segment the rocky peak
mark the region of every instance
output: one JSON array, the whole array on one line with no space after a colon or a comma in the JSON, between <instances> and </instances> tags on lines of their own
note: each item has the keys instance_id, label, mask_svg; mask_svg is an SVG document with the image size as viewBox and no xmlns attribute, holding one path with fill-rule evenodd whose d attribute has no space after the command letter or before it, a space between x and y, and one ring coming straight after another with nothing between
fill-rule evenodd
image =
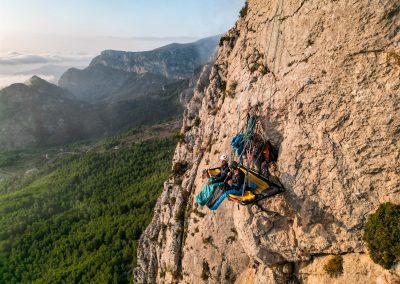
<instances>
[{"instance_id":1,"label":"rocky peak","mask_svg":"<svg viewBox=\"0 0 400 284\"><path fill-rule=\"evenodd\" d=\"M105 50L98 56L94 58L88 67L82 70L74 68L69 69L60 77L59 85L72 93L78 98L89 102L93 102L109 100L113 101L123 99L132 99L133 97L146 96L150 92L161 91L168 89L168 85L172 85L186 82L186 80L197 80L198 72L204 65L214 60L217 43L219 37L209 37L193 43L183 44L172 44L149 51L137 52L130 52L110 50ZM187 93L184 97L189 97L193 86L188 88ZM185 98L182 102L186 102Z\"/></svg>"},{"instance_id":2,"label":"rocky peak","mask_svg":"<svg viewBox=\"0 0 400 284\"><path fill-rule=\"evenodd\" d=\"M19 83L13 84L1 90L0 89L0 93L3 94L4 98L9 97L16 99L27 98L40 100L43 104L47 104L46 100L59 99L59 98L66 99L73 97L68 91L61 88L35 75L30 78L30 79L23 83Z\"/></svg>"},{"instance_id":3,"label":"rocky peak","mask_svg":"<svg viewBox=\"0 0 400 284\"><path fill-rule=\"evenodd\" d=\"M192 43L182 44L173 43L150 51L134 52L130 52L110 50L106 50L92 60L90 67L99 64L127 72L143 73L147 72L160 75L170 79L179 79L190 78L193 74L195 69L213 60L219 36L215 36L196 41Z\"/></svg>"},{"instance_id":4,"label":"rocky peak","mask_svg":"<svg viewBox=\"0 0 400 284\"><path fill-rule=\"evenodd\" d=\"M35 75L30 78L30 79L25 82L26 85L33 86L45 85L49 85L50 83L39 77Z\"/></svg>"},{"instance_id":5,"label":"rocky peak","mask_svg":"<svg viewBox=\"0 0 400 284\"><path fill-rule=\"evenodd\" d=\"M45 100L54 99L59 99L68 100L74 98L72 94L68 91L43 79L38 76L34 75L28 80L23 85L21 95L30 95L28 94L34 95L40 97L44 104L46 104ZM15 92L15 90L11 88L11 92Z\"/></svg>"},{"instance_id":6,"label":"rocky peak","mask_svg":"<svg viewBox=\"0 0 400 284\"><path fill-rule=\"evenodd\" d=\"M382 202L400 203L399 151L400 103L399 91L400 87L399 44L400 11L396 2L390 0L350 3L345 0L323 3L315 1L250 0L235 26L222 37L216 62L209 72L208 82L197 89L185 113L182 130L182 140L175 151L173 173L165 183L163 192L157 203L153 220L141 238L135 275L135 283L394 283L400 279L400 266L387 271L370 260L362 236L362 230L367 218ZM261 131L279 151L278 161L270 166L271 173L280 180L286 189L284 193L249 206L238 206L226 200L216 212L195 205L194 197L202 188L201 170L217 165L219 154L230 152L229 141L244 124L248 110L257 106L260 113ZM343 274L334 280L322 269L330 256L339 254L343 256Z\"/></svg>"}]
</instances>

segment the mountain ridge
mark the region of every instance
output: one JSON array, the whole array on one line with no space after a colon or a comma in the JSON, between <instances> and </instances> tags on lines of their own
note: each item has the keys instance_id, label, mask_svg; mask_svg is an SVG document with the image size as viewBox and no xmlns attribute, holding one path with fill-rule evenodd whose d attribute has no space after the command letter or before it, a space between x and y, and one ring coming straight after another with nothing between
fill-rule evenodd
<instances>
[{"instance_id":1,"label":"mountain ridge","mask_svg":"<svg viewBox=\"0 0 400 284\"><path fill-rule=\"evenodd\" d=\"M180 82L180 85L175 85L161 94L156 89L153 94L149 93L145 96L140 96L126 100L122 99L114 102L100 102L93 104L76 99L69 91L48 82L34 75L26 84L17 83L0 90L0 150L21 149L27 147L32 147L56 145L60 145L87 139L109 136L136 126L156 123L176 117L183 111L179 93L187 88L188 81Z\"/></svg>"},{"instance_id":2,"label":"mountain ridge","mask_svg":"<svg viewBox=\"0 0 400 284\"><path fill-rule=\"evenodd\" d=\"M220 38L220 34L216 36L209 37L190 43L186 43L182 44L178 43L172 43L149 51L133 52L110 50L102 51L100 55L94 58L91 62L89 66L100 64L129 72L141 73L146 71L151 73L163 75L168 78L179 79L187 78L191 76L194 70L194 69L211 61L214 55L214 51ZM179 66L175 66L172 60L176 59L169 56L174 56L174 52L179 52L179 60L187 60L187 50L195 54L192 59L187 61L188 66L184 65L183 70L175 69ZM155 67L163 67L158 70L157 68L151 68L152 64L155 64L154 60L162 57L164 63ZM173 68L167 66L172 64ZM151 69L150 70L146 69L146 66ZM169 71L165 69L170 69Z\"/></svg>"},{"instance_id":3,"label":"mountain ridge","mask_svg":"<svg viewBox=\"0 0 400 284\"><path fill-rule=\"evenodd\" d=\"M138 52L133 52L110 50L103 51L93 59L87 68L81 70L73 68L69 69L60 77L59 86L67 89L76 96L81 99L90 102L95 102L99 100L113 99L127 96L118 94L119 89L126 93L126 89L140 89L148 83L147 78L140 79L142 74L153 74L154 78L158 78L154 83L159 86L172 83L179 80L185 80L195 75L197 69L212 61L214 57L217 44L219 38L215 36L197 41L193 43L183 44L172 44L148 51Z\"/></svg>"},{"instance_id":4,"label":"mountain ridge","mask_svg":"<svg viewBox=\"0 0 400 284\"><path fill-rule=\"evenodd\" d=\"M216 45L216 38L212 37L187 45L178 44L160 48L159 58L153 59L153 63L159 60L164 61L163 56L171 56L171 50L189 49L185 58L178 58L172 54L178 65L183 64L183 69L191 69L184 78L168 78L156 72L130 72L99 63L94 63L97 59L93 60L91 65L82 70L71 68L62 75L58 87L35 75L24 84L15 84L0 90L0 126L0 149L18 149L26 147L69 143L83 139L96 138L112 135L136 126L157 123L177 117L182 114L184 106L192 96L195 88L195 83L199 78L201 70L210 64L204 60L213 58ZM204 50L199 52L193 52L192 48L199 46L200 50L202 45L206 46ZM134 54L141 56L139 52Z\"/></svg>"}]
</instances>

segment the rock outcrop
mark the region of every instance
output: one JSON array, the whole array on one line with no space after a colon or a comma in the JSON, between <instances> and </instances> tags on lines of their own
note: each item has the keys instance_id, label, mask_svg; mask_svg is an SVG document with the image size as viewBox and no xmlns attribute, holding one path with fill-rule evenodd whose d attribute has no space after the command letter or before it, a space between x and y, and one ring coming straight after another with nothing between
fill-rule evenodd
<instances>
[{"instance_id":1,"label":"rock outcrop","mask_svg":"<svg viewBox=\"0 0 400 284\"><path fill-rule=\"evenodd\" d=\"M400 267L387 271L370 261L362 236L362 230L368 216L382 203L388 201L400 204L400 131L400 13L399 4L393 0L370 1L319 1L249 0L247 8L233 28L223 36L216 61L210 72L208 84L199 85L185 113L182 130L183 136L175 152L173 171L157 204L153 220L141 238L138 256L138 266L135 270L135 283L353 283L394 283L400 279ZM195 206L194 197L202 188L201 170L218 164L218 155L229 152L229 140L245 123L244 119L249 109L256 106L260 109L262 132L279 150L278 161L269 168L280 180L286 189L284 193L251 206L239 207L227 201L215 212ZM344 255L343 275L335 279L329 278L323 268L330 255Z\"/></svg>"}]
</instances>

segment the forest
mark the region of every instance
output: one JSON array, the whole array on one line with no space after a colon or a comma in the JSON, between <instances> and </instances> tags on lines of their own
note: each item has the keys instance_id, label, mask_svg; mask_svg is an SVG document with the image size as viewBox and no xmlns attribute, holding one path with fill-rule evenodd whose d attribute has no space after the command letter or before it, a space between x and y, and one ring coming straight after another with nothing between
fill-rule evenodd
<instances>
[{"instance_id":1,"label":"forest","mask_svg":"<svg viewBox=\"0 0 400 284\"><path fill-rule=\"evenodd\" d=\"M29 176L8 179L0 183L0 283L125 283L132 282L132 270L136 264L136 252L138 239L150 221L157 198L161 192L163 183L169 175L173 151L177 141L176 137L167 137L138 142L134 142L119 148L118 141L106 142L102 147L63 159L58 165L42 170L33 177ZM4 157L2 163L6 164L18 158L14 153Z\"/></svg>"}]
</instances>

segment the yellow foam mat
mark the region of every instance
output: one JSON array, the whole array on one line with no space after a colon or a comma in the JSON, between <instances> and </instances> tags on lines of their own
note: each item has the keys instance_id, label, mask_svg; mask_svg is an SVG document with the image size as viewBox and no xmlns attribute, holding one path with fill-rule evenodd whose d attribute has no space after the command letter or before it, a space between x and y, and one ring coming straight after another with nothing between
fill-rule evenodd
<instances>
[{"instance_id":1,"label":"yellow foam mat","mask_svg":"<svg viewBox=\"0 0 400 284\"><path fill-rule=\"evenodd\" d=\"M252 192L248 191L245 191L242 197L240 194L239 196L237 195L229 194L229 197L231 197L237 200L242 201L250 201L254 199L255 197L255 196Z\"/></svg>"},{"instance_id":2,"label":"yellow foam mat","mask_svg":"<svg viewBox=\"0 0 400 284\"><path fill-rule=\"evenodd\" d=\"M215 176L219 174L220 173L220 169L218 168L214 168L216 169L209 169L208 172L210 176Z\"/></svg>"},{"instance_id":3,"label":"yellow foam mat","mask_svg":"<svg viewBox=\"0 0 400 284\"><path fill-rule=\"evenodd\" d=\"M254 194L259 194L268 188L269 188L269 186L267 182L259 178L254 174L252 172L248 172L248 181L253 183L256 184L256 189L252 190ZM215 168L213 169L209 169L208 172L210 176L215 176L219 174L220 173L220 169L219 168ZM240 170L244 173L246 174L247 172L246 168L240 167Z\"/></svg>"}]
</instances>

